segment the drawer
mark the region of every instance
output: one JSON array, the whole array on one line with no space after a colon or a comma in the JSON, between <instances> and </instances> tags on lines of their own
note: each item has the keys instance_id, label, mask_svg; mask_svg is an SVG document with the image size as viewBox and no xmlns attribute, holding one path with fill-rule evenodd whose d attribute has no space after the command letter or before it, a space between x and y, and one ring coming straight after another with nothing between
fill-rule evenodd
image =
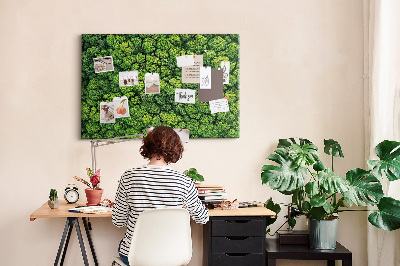
<instances>
[{"instance_id":1,"label":"drawer","mask_svg":"<svg viewBox=\"0 0 400 266\"><path fill-rule=\"evenodd\" d=\"M210 265L227 266L257 266L266 265L265 257L261 254L247 254L243 253L239 254L231 254L227 253L229 254L211 254L211 260Z\"/></svg>"},{"instance_id":2,"label":"drawer","mask_svg":"<svg viewBox=\"0 0 400 266\"><path fill-rule=\"evenodd\" d=\"M211 242L211 253L265 253L265 247L264 243L265 239L264 237L212 237Z\"/></svg>"},{"instance_id":3,"label":"drawer","mask_svg":"<svg viewBox=\"0 0 400 266\"><path fill-rule=\"evenodd\" d=\"M228 217L225 219L218 219L212 220L211 227L211 235L214 236L265 236L266 233L265 230L266 225L265 220L261 218L257 219L252 218L244 219L229 219Z\"/></svg>"}]
</instances>

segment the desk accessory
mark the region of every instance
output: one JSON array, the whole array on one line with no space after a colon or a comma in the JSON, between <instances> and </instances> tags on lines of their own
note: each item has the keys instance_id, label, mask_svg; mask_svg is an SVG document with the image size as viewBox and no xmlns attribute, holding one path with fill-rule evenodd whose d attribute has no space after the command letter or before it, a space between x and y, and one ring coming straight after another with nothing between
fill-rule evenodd
<instances>
[{"instance_id":1,"label":"desk accessory","mask_svg":"<svg viewBox=\"0 0 400 266\"><path fill-rule=\"evenodd\" d=\"M58 199L57 190L53 189L51 189L50 192L48 203L49 207L52 209L57 209L60 205L60 201Z\"/></svg>"},{"instance_id":2,"label":"desk accessory","mask_svg":"<svg viewBox=\"0 0 400 266\"><path fill-rule=\"evenodd\" d=\"M65 189L64 198L68 203L73 204L71 203L76 203L78 201L79 197L78 189L75 184L68 184L68 185Z\"/></svg>"}]
</instances>

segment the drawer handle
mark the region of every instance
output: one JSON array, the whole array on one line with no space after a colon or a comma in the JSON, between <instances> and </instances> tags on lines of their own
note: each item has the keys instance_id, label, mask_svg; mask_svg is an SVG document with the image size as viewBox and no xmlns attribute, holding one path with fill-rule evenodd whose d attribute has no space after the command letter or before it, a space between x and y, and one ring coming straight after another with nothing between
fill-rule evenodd
<instances>
[{"instance_id":1,"label":"drawer handle","mask_svg":"<svg viewBox=\"0 0 400 266\"><path fill-rule=\"evenodd\" d=\"M225 220L226 223L246 223L250 222L250 220Z\"/></svg>"},{"instance_id":2,"label":"drawer handle","mask_svg":"<svg viewBox=\"0 0 400 266\"><path fill-rule=\"evenodd\" d=\"M232 236L230 237L224 237L228 240L245 240L249 238L250 237L238 236Z\"/></svg>"},{"instance_id":3,"label":"drawer handle","mask_svg":"<svg viewBox=\"0 0 400 266\"><path fill-rule=\"evenodd\" d=\"M226 256L233 257L245 257L249 255L251 253L225 253Z\"/></svg>"}]
</instances>

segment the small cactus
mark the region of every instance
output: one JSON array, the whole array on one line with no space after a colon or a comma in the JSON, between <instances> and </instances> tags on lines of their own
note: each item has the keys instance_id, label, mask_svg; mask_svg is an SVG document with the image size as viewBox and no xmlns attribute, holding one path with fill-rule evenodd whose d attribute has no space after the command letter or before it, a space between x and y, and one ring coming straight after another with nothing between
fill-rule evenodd
<instances>
[{"instance_id":1,"label":"small cactus","mask_svg":"<svg viewBox=\"0 0 400 266\"><path fill-rule=\"evenodd\" d=\"M56 189L52 189L51 188L49 197L50 201L54 201L58 199L57 191Z\"/></svg>"}]
</instances>

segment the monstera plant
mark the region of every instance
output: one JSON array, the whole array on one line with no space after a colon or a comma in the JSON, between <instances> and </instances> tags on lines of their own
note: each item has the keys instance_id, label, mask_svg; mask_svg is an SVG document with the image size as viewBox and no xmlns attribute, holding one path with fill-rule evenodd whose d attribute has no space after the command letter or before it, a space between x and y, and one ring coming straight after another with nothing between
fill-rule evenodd
<instances>
[{"instance_id":1,"label":"monstera plant","mask_svg":"<svg viewBox=\"0 0 400 266\"><path fill-rule=\"evenodd\" d=\"M291 195L292 199L289 205L295 209L296 213L318 221L336 219L340 212L349 210L350 206L377 206L376 210L369 215L368 219L371 224L383 230L392 231L400 228L400 201L384 195L381 182L385 179L392 181L400 179L400 142L386 140L378 144L375 149L378 160L368 160L368 170L358 168L348 171L344 177L335 174L333 166L334 157L344 157L340 144L332 139L324 140L324 152L331 156L330 169L320 159L317 146L308 140L291 138L289 139L280 139L276 150L266 158L275 163L263 165L261 175L262 183L286 195ZM271 201L266 202L266 207L278 212L280 207ZM289 221L290 226L294 227L296 221L292 217Z\"/></svg>"}]
</instances>

